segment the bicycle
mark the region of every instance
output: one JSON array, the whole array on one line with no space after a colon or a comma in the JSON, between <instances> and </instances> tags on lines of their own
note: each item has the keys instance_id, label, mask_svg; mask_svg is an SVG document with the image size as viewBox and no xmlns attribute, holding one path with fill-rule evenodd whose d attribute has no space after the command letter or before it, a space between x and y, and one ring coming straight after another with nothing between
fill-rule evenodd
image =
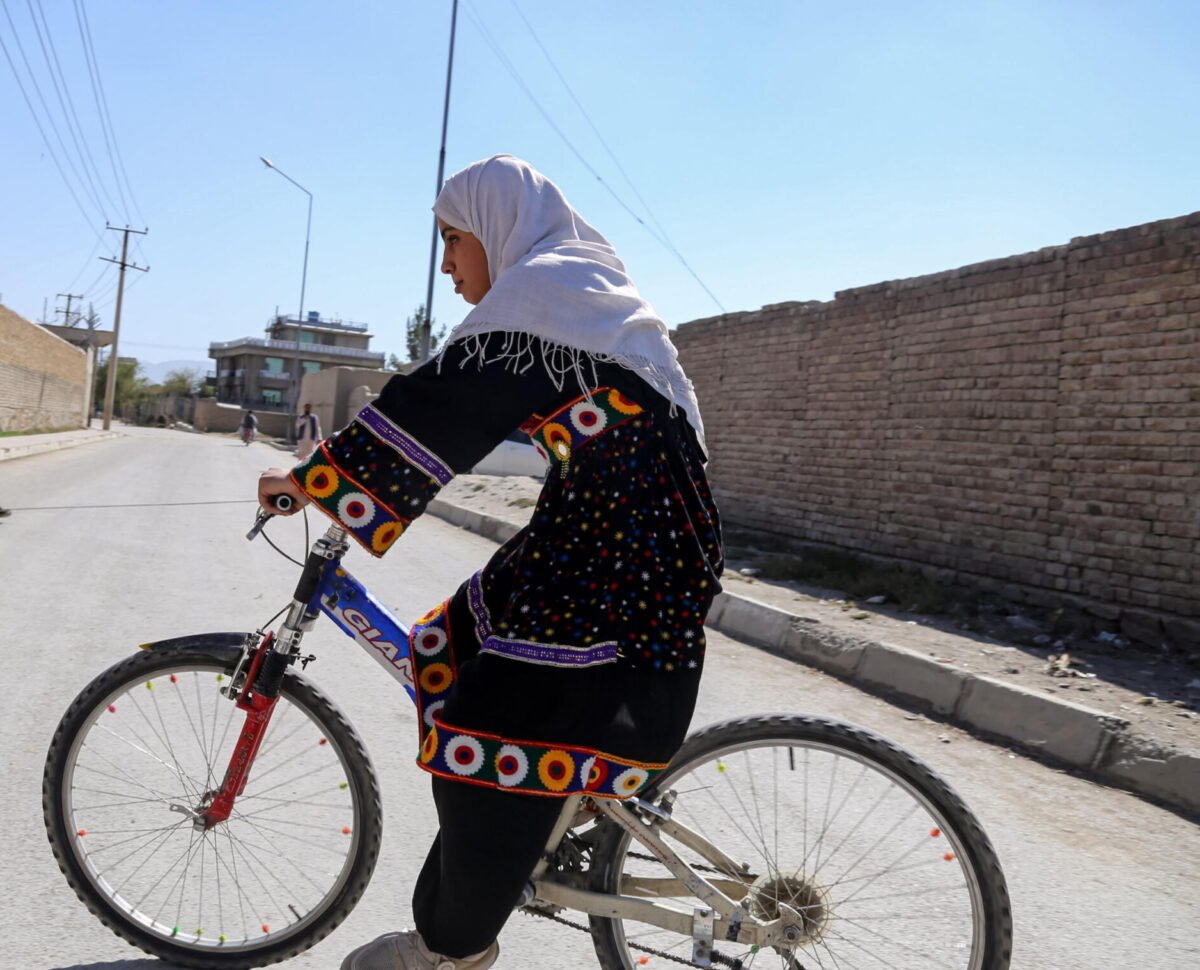
<instances>
[{"instance_id":1,"label":"bicycle","mask_svg":"<svg viewBox=\"0 0 1200 970\"><path fill-rule=\"evenodd\" d=\"M379 853L382 824L379 786L365 747L347 718L302 672L315 657L301 653L302 639L324 613L414 695L410 649L437 651L437 637L410 644L406 629L341 565L348 548L346 532L334 524L311 545L292 601L278 630L188 636L149 644L91 681L67 709L50 744L44 776L43 807L50 842L66 879L90 911L122 938L150 953L188 967L234 970L288 959L323 939L346 917L366 889ZM692 734L667 769L636 795L619 801L588 793L571 796L518 908L590 933L603 970L634 970L650 963L798 970L849 970L856 967L1005 969L1011 950L1011 911L1003 872L985 832L956 793L919 760L872 732L837 721L796 715L766 715L721 721ZM271 515L261 510L247 538L260 534ZM568 908L588 916L587 926L561 915Z\"/></svg>"}]
</instances>

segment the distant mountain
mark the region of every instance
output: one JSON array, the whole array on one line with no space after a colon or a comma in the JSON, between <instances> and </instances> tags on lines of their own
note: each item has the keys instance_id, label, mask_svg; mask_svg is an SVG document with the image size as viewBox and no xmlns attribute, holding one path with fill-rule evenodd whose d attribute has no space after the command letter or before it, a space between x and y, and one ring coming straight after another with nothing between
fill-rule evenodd
<instances>
[{"instance_id":1,"label":"distant mountain","mask_svg":"<svg viewBox=\"0 0 1200 970\"><path fill-rule=\"evenodd\" d=\"M161 383L166 377L169 372L176 370L197 370L202 375L214 369L214 361L210 359L205 360L175 360L157 363L139 361L141 368L141 374L152 383Z\"/></svg>"}]
</instances>

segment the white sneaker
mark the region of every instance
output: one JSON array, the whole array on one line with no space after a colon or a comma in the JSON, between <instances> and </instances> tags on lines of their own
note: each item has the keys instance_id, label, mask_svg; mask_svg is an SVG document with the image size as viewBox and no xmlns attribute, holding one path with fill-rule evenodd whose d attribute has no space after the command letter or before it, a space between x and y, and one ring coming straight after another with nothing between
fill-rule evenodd
<instances>
[{"instance_id":1,"label":"white sneaker","mask_svg":"<svg viewBox=\"0 0 1200 970\"><path fill-rule=\"evenodd\" d=\"M498 941L481 953L463 958L451 958L433 953L426 946L416 930L384 934L375 940L356 949L346 956L339 970L486 970L492 966L498 957L499 949Z\"/></svg>"}]
</instances>

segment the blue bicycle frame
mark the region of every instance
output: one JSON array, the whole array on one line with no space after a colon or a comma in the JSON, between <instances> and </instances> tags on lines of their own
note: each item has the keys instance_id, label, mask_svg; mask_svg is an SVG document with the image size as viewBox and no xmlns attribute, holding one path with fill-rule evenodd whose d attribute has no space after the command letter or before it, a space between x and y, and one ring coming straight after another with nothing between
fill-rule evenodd
<instances>
[{"instance_id":1,"label":"blue bicycle frame","mask_svg":"<svg viewBox=\"0 0 1200 970\"><path fill-rule=\"evenodd\" d=\"M319 608L403 685L414 702L416 698L407 629L364 586L343 568L339 557L328 561L324 567L311 605Z\"/></svg>"}]
</instances>

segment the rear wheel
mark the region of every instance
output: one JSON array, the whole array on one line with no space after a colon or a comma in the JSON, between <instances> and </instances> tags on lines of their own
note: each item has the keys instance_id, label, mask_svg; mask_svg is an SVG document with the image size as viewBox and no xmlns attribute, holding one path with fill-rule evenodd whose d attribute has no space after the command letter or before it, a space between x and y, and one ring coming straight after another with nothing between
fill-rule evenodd
<instances>
[{"instance_id":1,"label":"rear wheel","mask_svg":"<svg viewBox=\"0 0 1200 970\"><path fill-rule=\"evenodd\" d=\"M900 970L1006 970L1011 948L1011 912L1004 876L988 838L957 794L928 767L881 737L847 724L816 718L780 715L743 718L713 725L691 737L643 798L659 805L673 792L672 818L716 846L734 865L707 857L664 835L672 850L736 901L745 901L752 916L769 922L792 911L797 943L772 949L714 940L717 954L748 967L794 970L847 970L852 967ZM616 825L607 825L595 843L590 880L593 891L648 897L689 914L702 905L647 850ZM593 941L604 970L636 970L650 954L692 966L692 938L634 921L591 917Z\"/></svg>"},{"instance_id":2,"label":"rear wheel","mask_svg":"<svg viewBox=\"0 0 1200 970\"><path fill-rule=\"evenodd\" d=\"M313 684L289 669L258 755L229 820L203 832L192 823L218 790L246 715L219 692L228 684L241 650L222 646L166 646L138 654L112 667L86 687L67 710L52 740L44 773L43 806L49 838L62 871L87 908L124 939L157 956L189 968L243 968L284 960L313 946L345 918L366 888L379 853L382 819L378 783L362 743L344 716Z\"/></svg>"}]
</instances>

